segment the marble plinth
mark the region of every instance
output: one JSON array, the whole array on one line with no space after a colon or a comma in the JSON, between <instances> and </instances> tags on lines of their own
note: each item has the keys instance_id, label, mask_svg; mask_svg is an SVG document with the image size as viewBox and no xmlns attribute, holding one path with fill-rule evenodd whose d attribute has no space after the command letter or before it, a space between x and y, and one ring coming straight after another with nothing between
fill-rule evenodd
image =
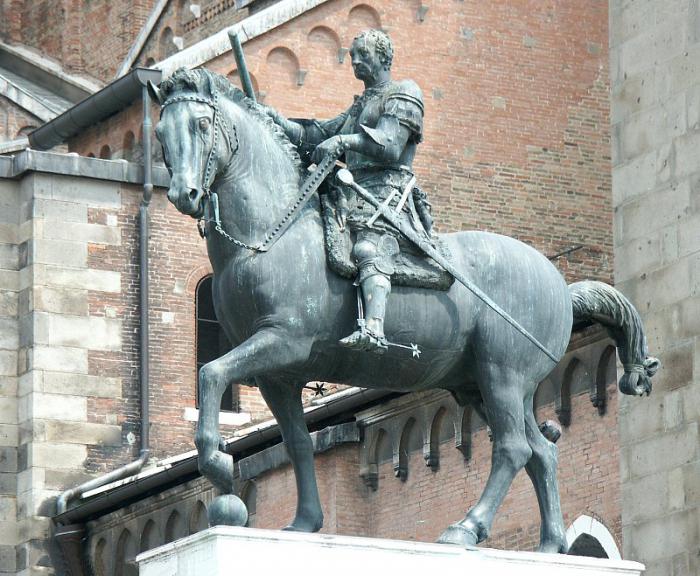
<instances>
[{"instance_id":1,"label":"marble plinth","mask_svg":"<svg viewBox=\"0 0 700 576\"><path fill-rule=\"evenodd\" d=\"M640 576L645 568L637 562L521 552L510 552L491 549L465 550L460 547L416 542L315 534L306 534L224 526L218 526L141 554L137 558L140 576L211 576L239 574L298 576L368 576L398 574L402 576L427 575L546 576L600 576L609 575Z\"/></svg>"}]
</instances>

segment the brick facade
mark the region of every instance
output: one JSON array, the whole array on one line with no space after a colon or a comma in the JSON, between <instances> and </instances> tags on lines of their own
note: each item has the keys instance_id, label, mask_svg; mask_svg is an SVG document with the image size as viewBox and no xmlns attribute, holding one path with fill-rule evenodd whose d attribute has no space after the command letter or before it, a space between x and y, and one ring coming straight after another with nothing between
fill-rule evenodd
<instances>
[{"instance_id":1,"label":"brick facade","mask_svg":"<svg viewBox=\"0 0 700 576\"><path fill-rule=\"evenodd\" d=\"M5 97L0 96L0 142L8 140L13 140L23 135L26 135L27 130L35 128L42 124L41 120L29 113L21 109Z\"/></svg>"}]
</instances>

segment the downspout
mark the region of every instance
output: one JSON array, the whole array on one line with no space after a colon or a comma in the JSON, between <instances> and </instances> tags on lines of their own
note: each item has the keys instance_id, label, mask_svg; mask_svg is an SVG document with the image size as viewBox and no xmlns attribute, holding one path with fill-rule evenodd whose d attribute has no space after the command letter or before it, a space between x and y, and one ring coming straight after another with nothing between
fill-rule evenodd
<instances>
[{"instance_id":1,"label":"downspout","mask_svg":"<svg viewBox=\"0 0 700 576\"><path fill-rule=\"evenodd\" d=\"M150 449L149 434L150 423L149 412L149 300L148 237L149 229L148 208L153 193L151 135L152 123L150 113L151 103L146 84L142 88L143 124L143 197L139 209L139 258L140 280L140 403L141 415L141 431L140 454L138 459L102 476L93 479L62 493L56 500L56 514L60 515L66 511L69 501L79 497L86 492L138 473L148 461Z\"/></svg>"}]
</instances>

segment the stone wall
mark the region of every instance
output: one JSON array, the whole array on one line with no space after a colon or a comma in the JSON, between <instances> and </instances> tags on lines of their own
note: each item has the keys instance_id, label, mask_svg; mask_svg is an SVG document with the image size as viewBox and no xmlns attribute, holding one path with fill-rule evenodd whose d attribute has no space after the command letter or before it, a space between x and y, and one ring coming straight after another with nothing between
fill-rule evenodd
<instances>
[{"instance_id":1,"label":"stone wall","mask_svg":"<svg viewBox=\"0 0 700 576\"><path fill-rule=\"evenodd\" d=\"M700 573L700 377L698 373L700 321L700 13L697 0L650 0L642 2L611 1L611 52L613 155L613 197L615 213L615 276L618 287L630 297L642 314L648 330L650 351L662 361L650 402L639 403L627 398L621 399L620 422L623 538L626 556L646 563L648 576L681 576Z\"/></svg>"}]
</instances>

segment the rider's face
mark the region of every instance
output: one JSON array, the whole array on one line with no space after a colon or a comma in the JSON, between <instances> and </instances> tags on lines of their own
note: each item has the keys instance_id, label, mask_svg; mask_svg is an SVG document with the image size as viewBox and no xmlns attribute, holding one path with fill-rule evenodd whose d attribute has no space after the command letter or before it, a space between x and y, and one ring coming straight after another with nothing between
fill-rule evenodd
<instances>
[{"instance_id":1,"label":"rider's face","mask_svg":"<svg viewBox=\"0 0 700 576\"><path fill-rule=\"evenodd\" d=\"M363 81L370 80L376 80L382 67L380 59L376 52L376 48L373 41L369 41L365 38L359 38L354 41L350 51L353 69L356 78Z\"/></svg>"}]
</instances>

